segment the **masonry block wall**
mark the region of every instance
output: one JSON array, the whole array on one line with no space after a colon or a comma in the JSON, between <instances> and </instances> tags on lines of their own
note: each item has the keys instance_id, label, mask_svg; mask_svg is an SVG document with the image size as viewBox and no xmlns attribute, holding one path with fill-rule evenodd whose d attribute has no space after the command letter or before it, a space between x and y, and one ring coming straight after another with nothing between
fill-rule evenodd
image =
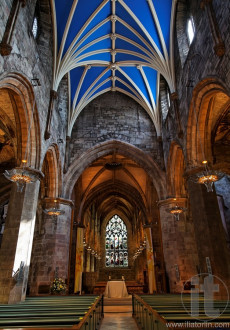
<instances>
[{"instance_id":1,"label":"masonry block wall","mask_svg":"<svg viewBox=\"0 0 230 330\"><path fill-rule=\"evenodd\" d=\"M52 53L53 45L51 13L50 5L48 0L39 0L40 10L40 28L37 40L32 36L32 26L35 9L36 1L27 2L24 8L20 8L16 22L11 42L12 50L10 55L6 56L0 56L0 78L11 72L15 72L22 75L33 85L33 79L39 79L40 86L33 87L38 111L41 130L41 161L44 156L49 145L58 142L61 154L64 159L64 153L66 133L66 123L65 118L67 110L67 97L68 97L66 80L62 81L58 93L58 99L56 103L51 124L53 128L50 140L43 140L49 103L50 88L52 90L52 83L53 57ZM1 42L5 29L13 1L11 0L2 0L0 3L0 42ZM42 167L42 161L40 165Z\"/></svg>"},{"instance_id":2,"label":"masonry block wall","mask_svg":"<svg viewBox=\"0 0 230 330\"><path fill-rule=\"evenodd\" d=\"M221 0L216 0L212 1L217 21L226 50L224 56L220 57L216 55L213 48L215 45L212 36L211 28L208 19L207 11L200 9L200 1L196 0L197 1L190 1L190 6L191 14L194 20L195 30L195 36L190 48L186 59L184 65L182 64L178 47L184 46L178 43L178 42L175 30L174 49L176 76L176 83L179 99L179 109L183 128L185 133L183 139L179 141L184 147L186 144L186 132L189 108L191 102L193 89L198 83L204 79L212 77L224 83L229 92L230 90L230 42L229 27L230 5L229 1ZM170 145L173 140L177 139L175 130L170 130L173 127L174 115L169 113L163 125L163 138L165 159L167 159ZM187 87L189 83L191 87Z\"/></svg>"},{"instance_id":3,"label":"masonry block wall","mask_svg":"<svg viewBox=\"0 0 230 330\"><path fill-rule=\"evenodd\" d=\"M154 125L150 118L140 105L128 97L117 92L115 93L106 93L92 101L82 112L79 116L73 128L70 147L71 163L75 157L79 157L84 152L102 142L115 139L131 144L145 152L149 155L160 165L162 165L162 156L160 150Z\"/></svg>"}]
</instances>

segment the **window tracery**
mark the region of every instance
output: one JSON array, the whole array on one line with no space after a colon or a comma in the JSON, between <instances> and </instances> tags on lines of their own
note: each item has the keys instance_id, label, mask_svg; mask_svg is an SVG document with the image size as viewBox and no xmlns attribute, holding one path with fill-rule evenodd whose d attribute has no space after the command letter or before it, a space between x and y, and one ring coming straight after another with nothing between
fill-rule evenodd
<instances>
[{"instance_id":1,"label":"window tracery","mask_svg":"<svg viewBox=\"0 0 230 330\"><path fill-rule=\"evenodd\" d=\"M127 237L127 230L126 226L124 222L118 215L114 215L108 223L106 227L106 235L105 242L106 254L106 258L105 263L106 267L128 267L128 260Z\"/></svg>"}]
</instances>

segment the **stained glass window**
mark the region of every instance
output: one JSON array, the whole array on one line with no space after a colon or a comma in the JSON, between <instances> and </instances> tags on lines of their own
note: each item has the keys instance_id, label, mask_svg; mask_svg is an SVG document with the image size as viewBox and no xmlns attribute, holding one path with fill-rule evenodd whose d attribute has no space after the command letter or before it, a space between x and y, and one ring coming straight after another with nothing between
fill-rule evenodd
<instances>
[{"instance_id":1,"label":"stained glass window","mask_svg":"<svg viewBox=\"0 0 230 330\"><path fill-rule=\"evenodd\" d=\"M106 262L105 260L106 267L127 267L128 265L128 260L127 237L127 229L125 224L121 218L117 215L114 215L108 223L106 227L106 237L105 241L106 255Z\"/></svg>"}]
</instances>

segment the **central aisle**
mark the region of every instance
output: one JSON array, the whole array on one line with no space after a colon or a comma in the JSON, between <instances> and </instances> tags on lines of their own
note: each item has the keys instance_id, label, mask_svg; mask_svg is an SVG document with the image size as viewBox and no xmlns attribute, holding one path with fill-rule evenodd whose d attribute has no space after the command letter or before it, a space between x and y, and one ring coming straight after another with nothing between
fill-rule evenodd
<instances>
[{"instance_id":1,"label":"central aisle","mask_svg":"<svg viewBox=\"0 0 230 330\"><path fill-rule=\"evenodd\" d=\"M132 317L132 298L104 298L104 318L101 324L100 330L138 330L138 328L133 318Z\"/></svg>"}]
</instances>

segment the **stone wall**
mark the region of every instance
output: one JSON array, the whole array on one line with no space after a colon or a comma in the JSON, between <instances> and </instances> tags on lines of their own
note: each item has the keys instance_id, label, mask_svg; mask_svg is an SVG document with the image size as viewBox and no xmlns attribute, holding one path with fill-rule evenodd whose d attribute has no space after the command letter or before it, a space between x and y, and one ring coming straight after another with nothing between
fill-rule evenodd
<instances>
[{"instance_id":1,"label":"stone wall","mask_svg":"<svg viewBox=\"0 0 230 330\"><path fill-rule=\"evenodd\" d=\"M175 58L176 78L176 83L179 99L179 106L182 124L184 131L184 137L180 142L185 148L186 142L186 132L189 108L191 101L193 88L201 81L209 76L215 78L219 81L222 81L226 85L228 92L230 89L230 68L229 64L230 58L230 39L229 28L230 2L223 0L213 0L213 5L220 30L222 38L224 42L226 50L223 57L218 57L215 53L213 47L215 46L206 10L202 10L200 7L200 1L196 0L194 1L190 1L190 9L194 20L195 28L195 36L190 48L186 59L184 65L181 63L181 59L179 54L178 43L176 39L176 32L174 41L175 49L174 54ZM174 125L174 115L170 112L163 126L163 138L165 159L167 160L168 155L171 142L177 139L175 130L173 129ZM186 87L189 83L190 87Z\"/></svg>"},{"instance_id":2,"label":"stone wall","mask_svg":"<svg viewBox=\"0 0 230 330\"><path fill-rule=\"evenodd\" d=\"M159 142L158 144L155 128L148 114L134 101L128 97L122 94L109 92L97 98L86 107L79 116L73 128L71 139L70 147L71 163L76 156L76 158L89 149L102 142L116 139L123 142L129 143L139 148L151 156L158 164L162 164L161 152L159 150Z\"/></svg>"},{"instance_id":3,"label":"stone wall","mask_svg":"<svg viewBox=\"0 0 230 330\"><path fill-rule=\"evenodd\" d=\"M40 28L38 38L34 39L31 31L35 9L36 1L33 0L28 2L24 8L20 7L11 42L12 50L10 55L6 56L0 56L0 80L2 75L7 75L7 73L12 72L23 75L33 86L33 79L39 79L40 86L33 87L39 116L39 122L41 130L41 162L40 166L42 166L42 160L50 144L58 142L62 159L64 157L64 153L66 133L65 131L66 127L67 97L68 97L66 79L63 79L58 91L58 99L55 104L55 109L53 113L51 137L49 140L44 140L44 134L48 109L49 103L50 89L52 89L52 82L53 60L52 52L53 46L51 11L48 0L40 0ZM1 42L5 29L13 1L7 0L0 1L0 42Z\"/></svg>"}]
</instances>

